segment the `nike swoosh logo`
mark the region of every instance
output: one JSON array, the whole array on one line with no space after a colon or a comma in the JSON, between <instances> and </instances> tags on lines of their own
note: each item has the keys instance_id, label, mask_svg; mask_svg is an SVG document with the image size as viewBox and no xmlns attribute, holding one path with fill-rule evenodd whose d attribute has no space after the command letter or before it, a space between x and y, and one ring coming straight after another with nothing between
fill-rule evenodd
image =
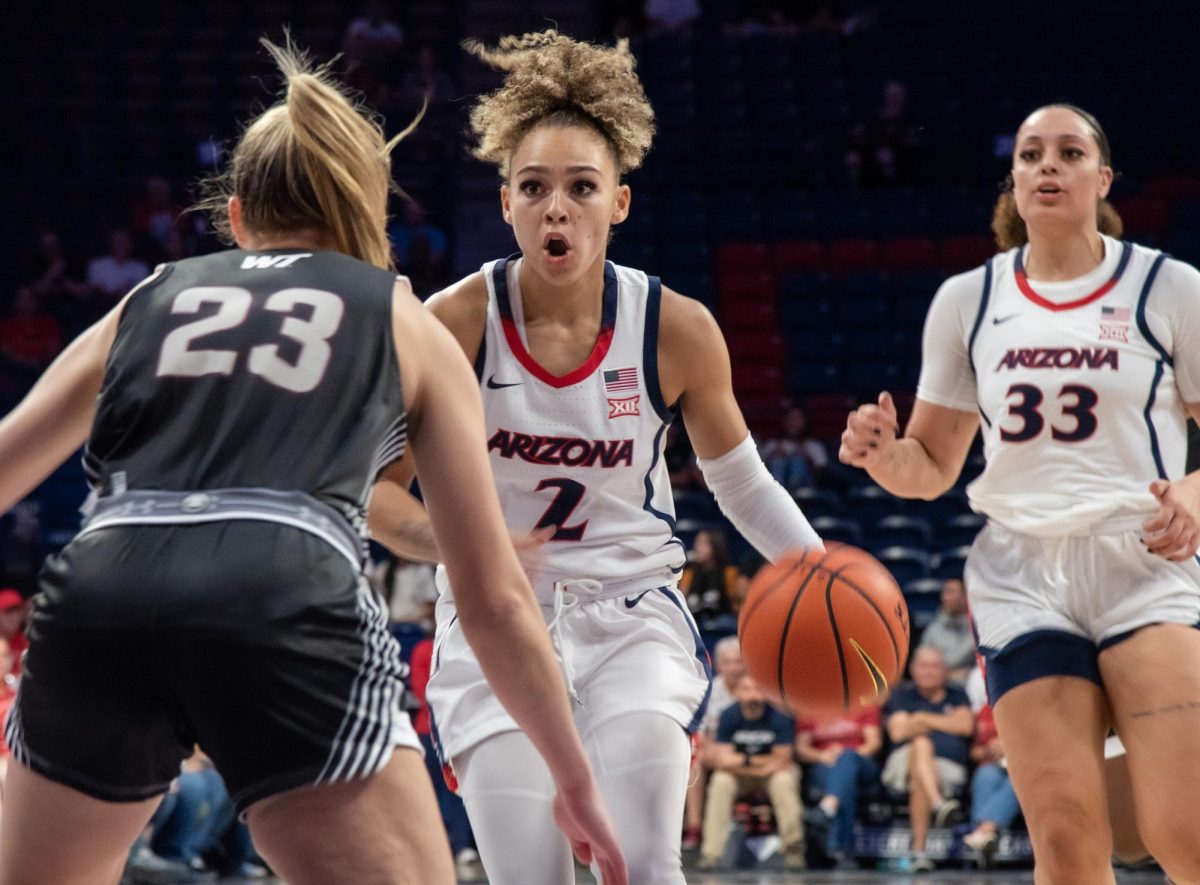
<instances>
[{"instance_id":1,"label":"nike swoosh logo","mask_svg":"<svg viewBox=\"0 0 1200 885\"><path fill-rule=\"evenodd\" d=\"M486 381L486 386L490 389L501 389L516 386L520 386L524 382L513 382L511 383L497 382L493 373Z\"/></svg>"},{"instance_id":2,"label":"nike swoosh logo","mask_svg":"<svg viewBox=\"0 0 1200 885\"><path fill-rule=\"evenodd\" d=\"M626 607L630 609L636 606L647 593L651 592L649 589L633 596L627 596L624 601Z\"/></svg>"},{"instance_id":3,"label":"nike swoosh logo","mask_svg":"<svg viewBox=\"0 0 1200 885\"><path fill-rule=\"evenodd\" d=\"M1006 322L1020 315L1019 313L1015 313L1004 317L994 316L992 320L993 325L998 325Z\"/></svg>"}]
</instances>

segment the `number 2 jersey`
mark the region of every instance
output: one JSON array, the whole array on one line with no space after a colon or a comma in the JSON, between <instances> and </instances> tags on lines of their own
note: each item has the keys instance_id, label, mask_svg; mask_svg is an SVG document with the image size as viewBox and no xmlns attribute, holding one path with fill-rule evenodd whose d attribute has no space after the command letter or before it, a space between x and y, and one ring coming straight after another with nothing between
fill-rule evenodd
<instances>
[{"instance_id":1,"label":"number 2 jersey","mask_svg":"<svg viewBox=\"0 0 1200 885\"><path fill-rule=\"evenodd\" d=\"M657 353L661 285L657 278L608 262L605 266L601 326L594 348L582 365L563 376L554 376L535 361L527 349L519 284L520 257L492 261L482 267L488 290L486 330L476 362L484 402L488 451L507 525L517 535L554 526L554 538L542 546L542 559L533 577L535 593L542 602L551 601L554 581L586 577L633 591L657 587L671 581L684 564L684 547L674 536L674 507L663 451L667 427L674 416L659 391Z\"/></svg>"},{"instance_id":2,"label":"number 2 jersey","mask_svg":"<svg viewBox=\"0 0 1200 885\"><path fill-rule=\"evenodd\" d=\"M1106 257L1089 275L1065 282L1030 282L1024 274L1024 247L994 256L985 266L947 280L936 295L926 321L922 372L917 397L935 405L979 413L987 467L967 489L973 508L1015 531L1041 535L1078 534L1109 518L1152 513L1156 505L1147 487L1157 478L1177 479L1184 474L1186 451L1186 402L1200 402L1200 272L1151 249L1103 236Z\"/></svg>"},{"instance_id":3,"label":"number 2 jersey","mask_svg":"<svg viewBox=\"0 0 1200 885\"><path fill-rule=\"evenodd\" d=\"M232 250L163 265L127 300L109 356L85 460L90 482L101 496L136 490L262 489L306 492L358 523L376 472L403 452L406 424L392 327L393 274L336 252L287 249L258 253Z\"/></svg>"}]
</instances>

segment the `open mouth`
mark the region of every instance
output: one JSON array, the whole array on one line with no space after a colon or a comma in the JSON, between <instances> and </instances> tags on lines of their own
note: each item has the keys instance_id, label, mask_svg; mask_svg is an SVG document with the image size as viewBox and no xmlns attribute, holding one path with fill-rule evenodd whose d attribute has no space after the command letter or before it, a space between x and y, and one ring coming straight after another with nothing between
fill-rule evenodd
<instances>
[{"instance_id":1,"label":"open mouth","mask_svg":"<svg viewBox=\"0 0 1200 885\"><path fill-rule=\"evenodd\" d=\"M559 234L549 234L544 238L543 247L551 257L559 258L566 256L570 248L570 243L565 237Z\"/></svg>"},{"instance_id":2,"label":"open mouth","mask_svg":"<svg viewBox=\"0 0 1200 885\"><path fill-rule=\"evenodd\" d=\"M1045 185L1038 188L1037 192L1041 194L1057 194L1062 192L1060 188L1054 185Z\"/></svg>"}]
</instances>

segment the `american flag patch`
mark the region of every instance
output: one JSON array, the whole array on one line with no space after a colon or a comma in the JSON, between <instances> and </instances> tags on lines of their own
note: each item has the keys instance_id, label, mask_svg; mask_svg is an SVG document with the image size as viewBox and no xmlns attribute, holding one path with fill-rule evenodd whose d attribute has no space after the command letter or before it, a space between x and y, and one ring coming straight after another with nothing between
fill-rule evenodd
<instances>
[{"instance_id":1,"label":"american flag patch","mask_svg":"<svg viewBox=\"0 0 1200 885\"><path fill-rule=\"evenodd\" d=\"M637 367L626 367L613 370L604 370L603 375L604 384L606 393L611 393L638 389Z\"/></svg>"},{"instance_id":2,"label":"american flag patch","mask_svg":"<svg viewBox=\"0 0 1200 885\"><path fill-rule=\"evenodd\" d=\"M1129 323L1131 314L1130 308L1126 307L1102 306L1101 311L1101 322L1108 322Z\"/></svg>"}]
</instances>

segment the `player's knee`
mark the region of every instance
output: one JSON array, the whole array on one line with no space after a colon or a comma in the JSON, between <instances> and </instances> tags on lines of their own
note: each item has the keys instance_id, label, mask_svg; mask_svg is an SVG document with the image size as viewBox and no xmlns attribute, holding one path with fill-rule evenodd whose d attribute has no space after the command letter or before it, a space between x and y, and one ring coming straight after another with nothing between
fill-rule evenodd
<instances>
[{"instance_id":1,"label":"player's knee","mask_svg":"<svg viewBox=\"0 0 1200 885\"><path fill-rule=\"evenodd\" d=\"M1027 804L1025 812L1034 840L1034 849L1040 866L1045 867L1051 881L1068 881L1071 873L1087 868L1087 864L1097 856L1098 842L1111 840L1108 828L1093 806L1080 798L1069 796L1058 796L1041 803L1032 802Z\"/></svg>"},{"instance_id":2,"label":"player's knee","mask_svg":"<svg viewBox=\"0 0 1200 885\"><path fill-rule=\"evenodd\" d=\"M1195 845L1200 844L1200 824L1194 816L1173 814L1163 809L1139 816L1139 831L1146 849L1173 876L1182 881L1200 881L1200 858L1197 854Z\"/></svg>"}]
</instances>

